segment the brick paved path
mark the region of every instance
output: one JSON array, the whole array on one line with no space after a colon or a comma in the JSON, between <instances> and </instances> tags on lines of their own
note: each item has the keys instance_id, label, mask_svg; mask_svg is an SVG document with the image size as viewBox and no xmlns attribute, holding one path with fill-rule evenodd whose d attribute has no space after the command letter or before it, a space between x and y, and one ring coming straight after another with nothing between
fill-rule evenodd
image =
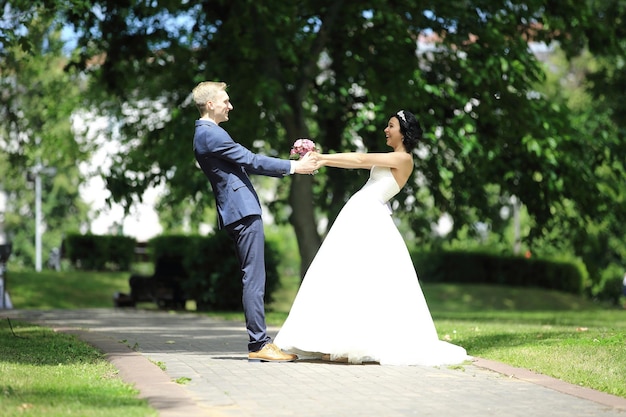
<instances>
[{"instance_id":1,"label":"brick paved path","mask_svg":"<svg viewBox=\"0 0 626 417\"><path fill-rule=\"evenodd\" d=\"M165 417L279 417L286 416L309 417L343 417L448 416L479 417L497 416L518 417L626 417L626 399L589 390L520 369L481 359L461 367L441 367L354 365L317 362L275 363L247 363L246 332L242 323L216 320L189 313L172 313L136 310L93 309L88 310L39 311L9 310L2 312L2 316L25 320L76 334L82 339L102 349L120 372L120 376L137 387L143 397ZM180 378L190 378L184 385L173 382ZM164 373L155 363L163 364L166 368ZM274 336L277 330L270 328L270 334Z\"/></svg>"}]
</instances>

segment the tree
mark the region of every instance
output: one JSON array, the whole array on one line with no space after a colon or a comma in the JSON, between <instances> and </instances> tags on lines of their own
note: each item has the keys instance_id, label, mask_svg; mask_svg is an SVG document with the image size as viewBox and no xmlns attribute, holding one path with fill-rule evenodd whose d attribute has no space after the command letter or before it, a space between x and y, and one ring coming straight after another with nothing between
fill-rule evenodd
<instances>
[{"instance_id":1,"label":"tree","mask_svg":"<svg viewBox=\"0 0 626 417\"><path fill-rule=\"evenodd\" d=\"M228 129L242 144L271 155L286 155L295 137L314 137L325 151L382 150L381 128L390 114L403 107L418 114L427 130L414 182L397 198L409 212L420 206L414 197L433 196L429 217L446 211L454 217L456 229L493 215L492 199L485 188L498 191L503 199L513 195L522 200L535 224L533 235L542 235L554 209L566 197L584 213L591 209L577 190L577 161L567 153L579 147L568 121L568 112L535 91L545 75L528 42L558 42L571 58L587 45L622 56L623 25L610 25L624 12L622 1L588 2L537 0L520 4L502 1L418 2L405 0L260 2L245 1L155 2L100 0L64 8L64 1L49 1L79 33L74 65L93 74L96 87L113 96L97 104L117 114L130 147L119 155L107 182L115 200L130 201L151 184L167 183L169 192L164 201L189 201L196 223L211 201L205 180L195 166L190 147L195 112L187 97L197 81L218 79L228 81L235 108ZM297 234L304 272L319 245L315 209L332 217L364 176L328 169L323 176L291 178L287 193L290 210L280 203L271 205L282 213L291 213L289 219ZM148 119L154 113L153 102L167 109L167 117ZM417 48L424 35L433 40L424 51ZM93 66L94 57L103 57L101 65ZM429 222L416 220L414 224L425 228Z\"/></svg>"},{"instance_id":2,"label":"tree","mask_svg":"<svg viewBox=\"0 0 626 417\"><path fill-rule=\"evenodd\" d=\"M43 190L42 209L45 225L42 254L48 253L52 247L59 247L65 230L78 230L86 219L87 207L80 201L79 188L81 181L78 164L86 158L89 145L76 142L71 127L71 115L80 105L80 86L82 82L80 75L65 71L69 60L62 53L60 33L53 20L46 18L46 13L34 13L34 18L29 23L29 53L14 45L2 50L4 58L0 62L0 81L2 93L0 98L0 145L3 160L0 166L0 191L8 197L4 216L5 226L13 242L12 260L27 266L34 266L35 252L35 193L32 174L34 168L38 165L55 168L56 174L52 176L42 175L42 186Z\"/></svg>"},{"instance_id":3,"label":"tree","mask_svg":"<svg viewBox=\"0 0 626 417\"><path fill-rule=\"evenodd\" d=\"M622 156L626 151L626 140L624 136L622 94L616 93L624 87L623 74L619 69L623 64L623 57L601 54L595 56L587 50L568 62L560 51L554 51L547 65L552 76L544 87L545 93L553 102L566 107L571 113L569 118L572 128L571 139L562 145L567 149L563 156L569 160L569 166L577 171L563 176L564 181L573 181L559 206L553 206L553 214L546 228L551 231L544 234L541 244L557 250L570 252L582 258L595 285L592 291L601 291L606 277L604 271L609 272L614 268L620 271L624 269L623 260L626 256L626 234L623 228L626 212L617 208L626 204L626 168ZM621 273L611 278L621 279Z\"/></svg>"}]
</instances>

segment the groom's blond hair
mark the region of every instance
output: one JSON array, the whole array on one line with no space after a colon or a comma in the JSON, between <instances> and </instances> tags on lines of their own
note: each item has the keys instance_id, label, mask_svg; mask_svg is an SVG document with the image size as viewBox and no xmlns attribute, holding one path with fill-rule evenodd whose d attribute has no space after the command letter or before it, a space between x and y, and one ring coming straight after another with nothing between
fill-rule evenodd
<instances>
[{"instance_id":1,"label":"groom's blond hair","mask_svg":"<svg viewBox=\"0 0 626 417\"><path fill-rule=\"evenodd\" d=\"M206 102L214 100L218 92L226 90L227 86L228 85L224 82L205 81L199 83L192 91L193 100L201 116L203 116L207 113L206 106Z\"/></svg>"}]
</instances>

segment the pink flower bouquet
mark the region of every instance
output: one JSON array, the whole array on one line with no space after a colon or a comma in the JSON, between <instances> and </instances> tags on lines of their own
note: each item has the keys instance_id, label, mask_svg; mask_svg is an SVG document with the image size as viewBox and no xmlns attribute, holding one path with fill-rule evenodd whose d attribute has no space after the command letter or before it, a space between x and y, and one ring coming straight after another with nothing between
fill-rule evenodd
<instances>
[{"instance_id":1,"label":"pink flower bouquet","mask_svg":"<svg viewBox=\"0 0 626 417\"><path fill-rule=\"evenodd\" d=\"M291 149L290 154L290 159L294 160L298 160L309 152L318 151L314 142L308 139L297 139L294 143Z\"/></svg>"}]
</instances>

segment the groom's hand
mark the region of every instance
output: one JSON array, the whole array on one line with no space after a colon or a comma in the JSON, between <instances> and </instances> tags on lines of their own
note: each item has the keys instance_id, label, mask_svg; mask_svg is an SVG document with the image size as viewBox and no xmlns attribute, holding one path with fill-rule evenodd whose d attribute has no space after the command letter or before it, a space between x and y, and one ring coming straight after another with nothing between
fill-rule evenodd
<instances>
[{"instance_id":1,"label":"groom's hand","mask_svg":"<svg viewBox=\"0 0 626 417\"><path fill-rule=\"evenodd\" d=\"M295 172L299 174L311 174L315 172L319 167L319 159L318 154L313 152L309 152L301 158L295 162Z\"/></svg>"}]
</instances>

